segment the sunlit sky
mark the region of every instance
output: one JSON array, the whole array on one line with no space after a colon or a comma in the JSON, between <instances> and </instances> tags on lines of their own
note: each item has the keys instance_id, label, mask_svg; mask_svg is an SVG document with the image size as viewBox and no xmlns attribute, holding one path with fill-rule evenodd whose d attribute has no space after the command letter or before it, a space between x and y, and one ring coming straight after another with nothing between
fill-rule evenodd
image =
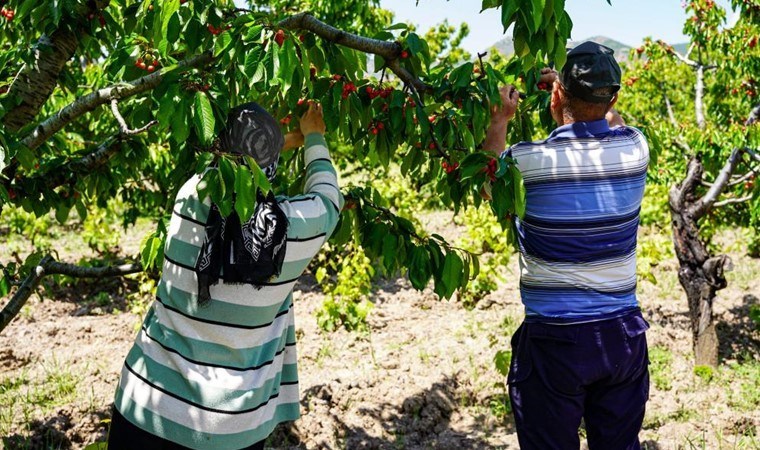
<instances>
[{"instance_id":1,"label":"sunlit sky","mask_svg":"<svg viewBox=\"0 0 760 450\"><path fill-rule=\"evenodd\" d=\"M686 42L686 38L681 32L686 15L680 0L612 0L611 6L604 0L566 0L566 8L574 24L571 39L578 40L600 35L612 38L630 46L638 46L646 35L672 43ZM500 10L492 9L479 14L481 0L419 0L419 5L415 6L417 0L381 0L381 7L395 12L397 21L416 23L422 31L446 19L452 24L457 25L462 22L467 22L470 26L470 34L463 43L463 47L471 53L488 49L494 43L504 37L503 30L500 21ZM729 0L718 0L717 3L729 10L728 17L732 16Z\"/></svg>"}]
</instances>

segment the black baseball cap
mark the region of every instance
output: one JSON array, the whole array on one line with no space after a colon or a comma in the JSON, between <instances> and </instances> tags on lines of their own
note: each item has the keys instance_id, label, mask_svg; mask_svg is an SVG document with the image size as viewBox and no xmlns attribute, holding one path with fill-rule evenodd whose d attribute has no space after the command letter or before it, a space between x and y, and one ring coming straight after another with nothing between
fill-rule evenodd
<instances>
[{"instance_id":1,"label":"black baseball cap","mask_svg":"<svg viewBox=\"0 0 760 450\"><path fill-rule=\"evenodd\" d=\"M590 103L609 103L620 88L621 84L621 70L614 56L614 51L609 47L590 41L586 41L568 51L566 62L560 74L560 80L565 89L573 96ZM592 94L594 90L607 87L612 88L611 94L602 96Z\"/></svg>"}]
</instances>

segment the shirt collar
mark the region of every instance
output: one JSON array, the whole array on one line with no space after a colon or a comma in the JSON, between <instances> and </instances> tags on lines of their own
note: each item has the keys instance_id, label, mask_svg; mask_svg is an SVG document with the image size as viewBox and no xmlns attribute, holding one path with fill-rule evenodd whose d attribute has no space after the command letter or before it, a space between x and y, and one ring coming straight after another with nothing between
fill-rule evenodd
<instances>
[{"instance_id":1,"label":"shirt collar","mask_svg":"<svg viewBox=\"0 0 760 450\"><path fill-rule=\"evenodd\" d=\"M558 139L587 138L600 137L609 133L610 129L606 119L600 119L600 120L585 122L576 122L556 128L547 139L547 141L552 141Z\"/></svg>"}]
</instances>

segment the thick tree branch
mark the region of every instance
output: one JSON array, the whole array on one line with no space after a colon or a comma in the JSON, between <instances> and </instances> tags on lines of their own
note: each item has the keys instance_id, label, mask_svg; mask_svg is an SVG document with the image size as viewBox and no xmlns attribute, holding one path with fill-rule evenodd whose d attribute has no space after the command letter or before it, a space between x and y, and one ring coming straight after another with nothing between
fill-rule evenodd
<instances>
[{"instance_id":1,"label":"thick tree branch","mask_svg":"<svg viewBox=\"0 0 760 450\"><path fill-rule=\"evenodd\" d=\"M328 41L364 52L379 55L385 59L387 67L392 71L405 83L414 86L419 92L426 92L431 88L399 64L399 60L402 50L401 45L397 42L391 42L368 38L343 31L322 22L310 14L304 12L293 15L279 22L278 26L285 29L294 30L298 29L310 31Z\"/></svg>"},{"instance_id":2,"label":"thick tree branch","mask_svg":"<svg viewBox=\"0 0 760 450\"><path fill-rule=\"evenodd\" d=\"M119 151L122 140L122 134L111 136L98 145L98 147L90 153L68 162L51 172L39 174L23 179L22 180L22 191L25 191L25 186L33 186L36 191L43 186L48 189L52 189L70 183L75 176L82 174L89 174L106 163L113 155ZM14 179L10 179L4 181L0 180L0 183L4 183L7 188Z\"/></svg>"},{"instance_id":3,"label":"thick tree branch","mask_svg":"<svg viewBox=\"0 0 760 450\"><path fill-rule=\"evenodd\" d=\"M712 207L729 182L732 175L741 159L744 150L739 148L734 148L729 157L710 188L707 193L694 203L690 210L691 215L697 219L705 215L708 210Z\"/></svg>"},{"instance_id":4,"label":"thick tree branch","mask_svg":"<svg viewBox=\"0 0 760 450\"><path fill-rule=\"evenodd\" d=\"M125 120L121 114L118 108L118 100L114 98L111 101L111 110L119 125L120 130L120 134L124 136L130 136L138 134L143 132L150 128L158 123L155 119L151 121L143 127L136 129L130 129L127 124Z\"/></svg>"},{"instance_id":5,"label":"thick tree branch","mask_svg":"<svg viewBox=\"0 0 760 450\"><path fill-rule=\"evenodd\" d=\"M3 119L3 125L10 131L15 132L33 121L57 84L59 74L68 60L73 56L79 42L78 34L62 25L49 36L42 35L35 47L33 54L34 63L24 65L13 81L8 92L9 97L18 99L18 103L6 113Z\"/></svg>"},{"instance_id":6,"label":"thick tree branch","mask_svg":"<svg viewBox=\"0 0 760 450\"><path fill-rule=\"evenodd\" d=\"M698 158L692 157L688 164L686 176L682 183L673 186L669 193L669 202L672 208L677 211L682 211L686 205L686 197L688 193L693 192L696 186L701 182L703 171L702 165Z\"/></svg>"},{"instance_id":7,"label":"thick tree branch","mask_svg":"<svg viewBox=\"0 0 760 450\"><path fill-rule=\"evenodd\" d=\"M155 88L161 81L167 71L184 70L194 67L205 65L213 60L212 55L208 53L204 53L192 57L178 63L174 66L167 67L128 83L114 85L100 89L77 99L41 123L27 136L20 143L30 149L35 149L70 122L79 117L114 99L122 99L142 93Z\"/></svg>"},{"instance_id":8,"label":"thick tree branch","mask_svg":"<svg viewBox=\"0 0 760 450\"><path fill-rule=\"evenodd\" d=\"M46 255L35 268L34 267L10 300L0 313L0 333L14 319L28 299L32 295L44 276L59 274L79 278L95 278L121 276L141 272L143 268L139 263L100 267L82 267L74 264L62 263L54 260L51 255Z\"/></svg>"}]
</instances>

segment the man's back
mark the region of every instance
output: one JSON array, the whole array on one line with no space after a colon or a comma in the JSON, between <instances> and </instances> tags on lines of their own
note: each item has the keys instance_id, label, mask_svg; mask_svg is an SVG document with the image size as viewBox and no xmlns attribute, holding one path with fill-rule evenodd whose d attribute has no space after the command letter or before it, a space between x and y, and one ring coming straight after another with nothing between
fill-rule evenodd
<instances>
[{"instance_id":1,"label":"man's back","mask_svg":"<svg viewBox=\"0 0 760 450\"><path fill-rule=\"evenodd\" d=\"M638 130L628 127L609 128L605 119L593 122L580 122L560 127L545 141L517 144L509 150L524 178L527 197L526 216L517 222L521 269L521 293L527 315L570 321L607 318L638 307L635 294L636 282L636 236L649 156L647 141Z\"/></svg>"}]
</instances>

